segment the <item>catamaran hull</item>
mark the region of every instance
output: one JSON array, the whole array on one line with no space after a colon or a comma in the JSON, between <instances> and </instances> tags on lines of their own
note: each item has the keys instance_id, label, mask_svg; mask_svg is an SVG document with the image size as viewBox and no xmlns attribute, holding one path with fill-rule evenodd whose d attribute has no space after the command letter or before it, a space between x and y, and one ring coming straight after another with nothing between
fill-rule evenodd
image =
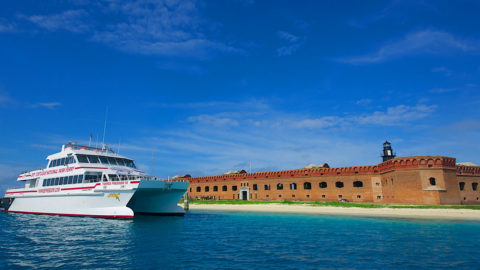
<instances>
[{"instance_id":1,"label":"catamaran hull","mask_svg":"<svg viewBox=\"0 0 480 270\"><path fill-rule=\"evenodd\" d=\"M135 190L129 191L101 192L96 192L89 194L78 194L42 196L16 197L8 209L4 212L38 214L53 215L76 216L102 217L107 218L133 218L134 215L133 210L125 206L133 195Z\"/></svg>"},{"instance_id":2,"label":"catamaran hull","mask_svg":"<svg viewBox=\"0 0 480 270\"><path fill-rule=\"evenodd\" d=\"M13 196L9 196L13 201L9 206L3 210L4 212L38 214L53 215L98 217L107 218L133 218L135 214L164 215L184 215L184 209L177 205L179 201L188 188L188 182L157 181L155 180L142 180L140 181L134 181L121 187L117 187L113 186L109 183L98 183L89 191L80 191L69 193L44 194L40 195L21 194Z\"/></svg>"},{"instance_id":3,"label":"catamaran hull","mask_svg":"<svg viewBox=\"0 0 480 270\"><path fill-rule=\"evenodd\" d=\"M188 182L149 181L147 180L142 180L139 185L135 193L127 205L129 207L133 210L135 214L160 215L184 215L185 211L182 207L178 206L178 203L187 189L189 184Z\"/></svg>"}]
</instances>

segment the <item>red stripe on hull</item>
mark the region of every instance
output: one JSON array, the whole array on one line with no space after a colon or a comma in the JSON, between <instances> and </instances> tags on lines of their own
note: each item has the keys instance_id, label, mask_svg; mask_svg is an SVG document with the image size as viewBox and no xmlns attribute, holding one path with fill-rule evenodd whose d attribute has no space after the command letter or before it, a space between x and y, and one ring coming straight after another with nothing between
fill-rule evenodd
<instances>
[{"instance_id":1,"label":"red stripe on hull","mask_svg":"<svg viewBox=\"0 0 480 270\"><path fill-rule=\"evenodd\" d=\"M6 194L22 193L28 193L37 192L37 190L33 190L31 191L25 191L11 192L6 192Z\"/></svg>"},{"instance_id":2,"label":"red stripe on hull","mask_svg":"<svg viewBox=\"0 0 480 270\"><path fill-rule=\"evenodd\" d=\"M131 184L140 183L140 181L130 181Z\"/></svg>"},{"instance_id":3,"label":"red stripe on hull","mask_svg":"<svg viewBox=\"0 0 480 270\"><path fill-rule=\"evenodd\" d=\"M101 167L75 167L75 169L107 169L109 168Z\"/></svg>"},{"instance_id":4,"label":"red stripe on hull","mask_svg":"<svg viewBox=\"0 0 480 270\"><path fill-rule=\"evenodd\" d=\"M49 215L68 216L85 217L89 217L108 218L118 218L122 219L127 218L133 218L133 216L121 216L101 215L92 215L78 214L74 214L54 213L50 213L34 212L16 211L2 210L2 212L16 213L27 214L45 215Z\"/></svg>"},{"instance_id":5,"label":"red stripe on hull","mask_svg":"<svg viewBox=\"0 0 480 270\"><path fill-rule=\"evenodd\" d=\"M86 189L91 189L95 188L95 187L100 185L98 182L96 185L89 187L82 187L70 188L66 188L60 189L63 191L67 190L71 190Z\"/></svg>"}]
</instances>

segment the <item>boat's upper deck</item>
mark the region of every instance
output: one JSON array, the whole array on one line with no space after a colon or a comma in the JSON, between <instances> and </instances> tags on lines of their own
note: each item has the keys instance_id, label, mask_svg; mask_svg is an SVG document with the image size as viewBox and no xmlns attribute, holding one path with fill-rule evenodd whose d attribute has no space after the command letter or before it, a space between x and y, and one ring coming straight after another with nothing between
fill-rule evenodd
<instances>
[{"instance_id":1,"label":"boat's upper deck","mask_svg":"<svg viewBox=\"0 0 480 270\"><path fill-rule=\"evenodd\" d=\"M70 143L62 146L62 150L59 152L48 156L46 168L22 173L17 178L18 181L25 181L44 174L43 172L49 172L54 169L56 174L58 171L59 173L68 171L67 168L76 167L77 170L79 167L87 169L90 168L94 169L100 167L98 166L109 168L124 168L130 171L131 170L141 173L140 171L136 170L136 166L133 160L124 156L119 155L109 148L104 145L102 148L98 148L86 146L82 146Z\"/></svg>"}]
</instances>

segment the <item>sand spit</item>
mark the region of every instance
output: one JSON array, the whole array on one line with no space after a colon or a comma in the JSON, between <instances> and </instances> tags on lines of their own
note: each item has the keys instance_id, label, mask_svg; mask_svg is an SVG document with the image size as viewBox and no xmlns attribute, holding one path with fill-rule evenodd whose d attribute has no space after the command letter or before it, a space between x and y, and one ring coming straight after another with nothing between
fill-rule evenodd
<instances>
[{"instance_id":1,"label":"sand spit","mask_svg":"<svg viewBox=\"0 0 480 270\"><path fill-rule=\"evenodd\" d=\"M480 221L480 210L460 209L425 209L403 208L369 208L347 207L334 207L303 205L290 205L268 204L250 204L246 205L214 204L190 204L190 209L233 211L266 212L283 213L315 214L332 215L362 216L371 217L415 218L430 219L470 220L475 220Z\"/></svg>"}]
</instances>

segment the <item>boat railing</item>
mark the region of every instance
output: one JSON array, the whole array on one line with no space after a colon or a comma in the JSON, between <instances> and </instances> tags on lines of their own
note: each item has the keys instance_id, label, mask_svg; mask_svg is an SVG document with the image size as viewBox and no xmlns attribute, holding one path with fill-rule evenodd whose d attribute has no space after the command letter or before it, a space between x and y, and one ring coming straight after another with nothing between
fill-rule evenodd
<instances>
[{"instance_id":1,"label":"boat railing","mask_svg":"<svg viewBox=\"0 0 480 270\"><path fill-rule=\"evenodd\" d=\"M190 182L186 179L182 179L174 178L166 179L157 177L147 176L143 176L145 177L140 177L140 179L149 180L157 181L174 182Z\"/></svg>"},{"instance_id":2,"label":"boat railing","mask_svg":"<svg viewBox=\"0 0 480 270\"><path fill-rule=\"evenodd\" d=\"M6 191L7 189L7 191L10 190L16 190L25 189L25 186L20 187L16 186L18 187L7 187Z\"/></svg>"}]
</instances>

